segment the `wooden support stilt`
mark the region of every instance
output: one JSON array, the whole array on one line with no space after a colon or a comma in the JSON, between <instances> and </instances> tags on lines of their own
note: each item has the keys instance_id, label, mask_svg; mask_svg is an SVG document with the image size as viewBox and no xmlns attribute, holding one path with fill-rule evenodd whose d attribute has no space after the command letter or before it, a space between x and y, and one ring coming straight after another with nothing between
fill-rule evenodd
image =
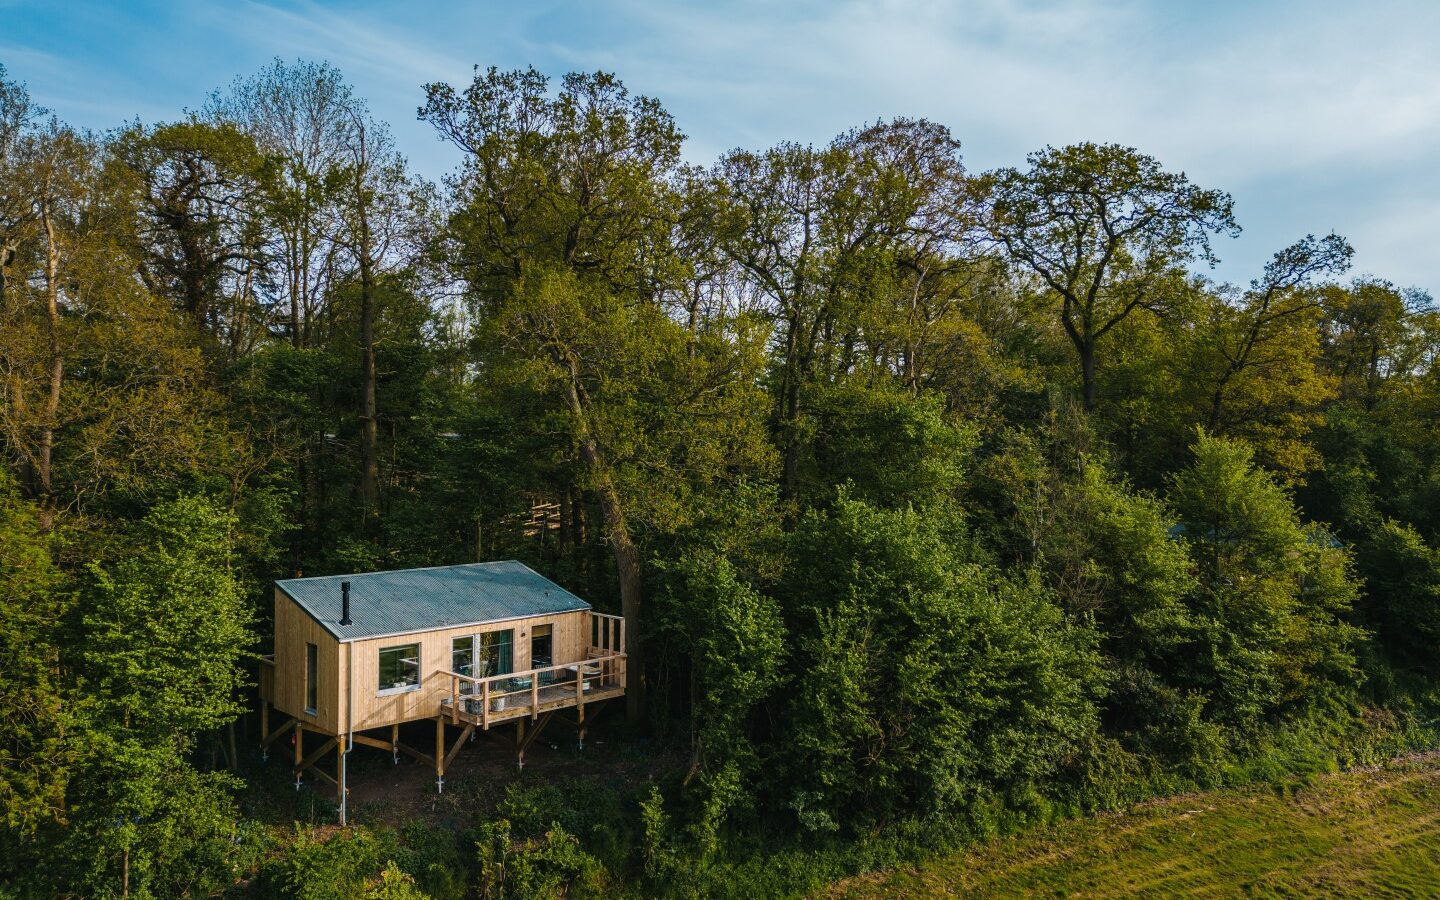
<instances>
[{"instance_id":1,"label":"wooden support stilt","mask_svg":"<svg viewBox=\"0 0 1440 900\"><path fill-rule=\"evenodd\" d=\"M268 760L269 714L269 702L263 699L260 705L261 737L260 744L262 761Z\"/></svg>"},{"instance_id":2,"label":"wooden support stilt","mask_svg":"<svg viewBox=\"0 0 1440 900\"><path fill-rule=\"evenodd\" d=\"M303 744L304 724L296 721L294 731L294 764L295 786L296 792L300 789L302 782L302 771L301 763L303 756Z\"/></svg>"},{"instance_id":3,"label":"wooden support stilt","mask_svg":"<svg viewBox=\"0 0 1440 900\"><path fill-rule=\"evenodd\" d=\"M577 670L576 685L576 701L578 738L577 749L583 750L585 734L584 671L583 663Z\"/></svg>"},{"instance_id":4,"label":"wooden support stilt","mask_svg":"<svg viewBox=\"0 0 1440 900\"><path fill-rule=\"evenodd\" d=\"M346 825L346 792L347 788L345 775L347 742L342 734L337 744L336 775L336 802L340 812L340 823L342 827Z\"/></svg>"},{"instance_id":5,"label":"wooden support stilt","mask_svg":"<svg viewBox=\"0 0 1440 900\"><path fill-rule=\"evenodd\" d=\"M391 737L392 764L398 765L399 761L400 748L399 733L399 723L392 724Z\"/></svg>"},{"instance_id":6,"label":"wooden support stilt","mask_svg":"<svg viewBox=\"0 0 1440 900\"><path fill-rule=\"evenodd\" d=\"M445 762L445 721L443 716L436 716L436 740L435 761L437 788L437 793L443 793Z\"/></svg>"}]
</instances>

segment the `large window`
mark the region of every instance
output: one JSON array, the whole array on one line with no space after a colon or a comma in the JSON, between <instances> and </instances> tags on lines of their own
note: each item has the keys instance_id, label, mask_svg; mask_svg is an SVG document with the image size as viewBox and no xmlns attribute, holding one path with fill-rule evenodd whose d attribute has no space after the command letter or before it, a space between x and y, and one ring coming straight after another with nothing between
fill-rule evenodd
<instances>
[{"instance_id":1,"label":"large window","mask_svg":"<svg viewBox=\"0 0 1440 900\"><path fill-rule=\"evenodd\" d=\"M508 630L488 632L478 635L476 641L478 648L478 660L481 670L475 674L479 677L507 674L513 671L513 630Z\"/></svg>"},{"instance_id":2,"label":"large window","mask_svg":"<svg viewBox=\"0 0 1440 900\"><path fill-rule=\"evenodd\" d=\"M318 648L316 644L306 643L306 712L310 714L316 714L318 706Z\"/></svg>"},{"instance_id":3,"label":"large window","mask_svg":"<svg viewBox=\"0 0 1440 900\"><path fill-rule=\"evenodd\" d=\"M380 691L406 690L418 687L420 682L420 645L417 643L379 649L379 673L378 686Z\"/></svg>"}]
</instances>

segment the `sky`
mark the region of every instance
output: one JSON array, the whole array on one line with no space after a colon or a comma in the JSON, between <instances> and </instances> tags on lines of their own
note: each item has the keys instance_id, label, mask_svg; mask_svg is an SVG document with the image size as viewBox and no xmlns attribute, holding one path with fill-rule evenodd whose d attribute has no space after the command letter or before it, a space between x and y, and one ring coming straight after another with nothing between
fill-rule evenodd
<instances>
[{"instance_id":1,"label":"sky","mask_svg":"<svg viewBox=\"0 0 1440 900\"><path fill-rule=\"evenodd\" d=\"M898 116L927 118L950 126L972 171L1023 164L1028 152L1086 140L1134 145L1202 186L1231 192L1243 234L1218 241L1216 278L1242 284L1257 276L1271 254L1305 235L1339 232L1356 245L1355 273L1440 293L1440 6L1435 0L1208 0L950 0L712 0L708 2L509 0L502 2L318 2L314 0L62 0L0 0L0 62L41 103L74 125L104 130L128 121L165 122L203 104L209 93L277 58L326 59L344 72L420 173L437 180L460 161L415 115L425 82L468 83L474 66L533 67L557 79L568 71L611 70L634 91L659 98L686 133L688 161L706 164L733 146L758 149L786 140L820 144L854 126Z\"/></svg>"}]
</instances>

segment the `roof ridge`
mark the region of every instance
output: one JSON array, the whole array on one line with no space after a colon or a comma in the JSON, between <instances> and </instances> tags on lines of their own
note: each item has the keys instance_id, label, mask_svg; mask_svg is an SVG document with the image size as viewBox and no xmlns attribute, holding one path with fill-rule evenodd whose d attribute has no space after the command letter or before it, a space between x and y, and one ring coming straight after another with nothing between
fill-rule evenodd
<instances>
[{"instance_id":1,"label":"roof ridge","mask_svg":"<svg viewBox=\"0 0 1440 900\"><path fill-rule=\"evenodd\" d=\"M538 575L540 574L523 562L511 557L510 559L494 560L466 563L426 566L353 573L340 573L328 575L299 576L290 578L276 579L276 583L285 583L338 578L357 578L367 576L400 574L412 572L431 571L441 569L453 569L495 565L503 563L515 563Z\"/></svg>"}]
</instances>

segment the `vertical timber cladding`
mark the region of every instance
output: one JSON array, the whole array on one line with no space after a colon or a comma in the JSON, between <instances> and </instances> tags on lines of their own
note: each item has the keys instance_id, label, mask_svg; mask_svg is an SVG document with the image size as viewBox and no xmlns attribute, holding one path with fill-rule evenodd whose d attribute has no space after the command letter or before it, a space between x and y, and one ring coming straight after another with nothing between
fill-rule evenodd
<instances>
[{"instance_id":1,"label":"vertical timber cladding","mask_svg":"<svg viewBox=\"0 0 1440 900\"><path fill-rule=\"evenodd\" d=\"M315 620L281 589L275 591L275 673L271 699L275 708L313 729L337 735L342 729L345 698L339 640ZM318 666L317 703L314 715L306 711L306 644L316 645Z\"/></svg>"},{"instance_id":2,"label":"vertical timber cladding","mask_svg":"<svg viewBox=\"0 0 1440 900\"><path fill-rule=\"evenodd\" d=\"M581 610L556 614L423 631L400 636L360 639L352 642L353 664L353 729L358 731L437 716L441 711L440 702L451 695L451 679L443 673L451 670L451 652L453 638L514 629L512 670L522 671L531 667L531 631L538 625L551 625L555 664L580 661L585 657L589 636L589 613ZM381 694L379 688L379 650L407 644L420 644L420 684L418 689ZM327 664L322 646L322 668ZM303 676L303 643L300 649Z\"/></svg>"}]
</instances>

